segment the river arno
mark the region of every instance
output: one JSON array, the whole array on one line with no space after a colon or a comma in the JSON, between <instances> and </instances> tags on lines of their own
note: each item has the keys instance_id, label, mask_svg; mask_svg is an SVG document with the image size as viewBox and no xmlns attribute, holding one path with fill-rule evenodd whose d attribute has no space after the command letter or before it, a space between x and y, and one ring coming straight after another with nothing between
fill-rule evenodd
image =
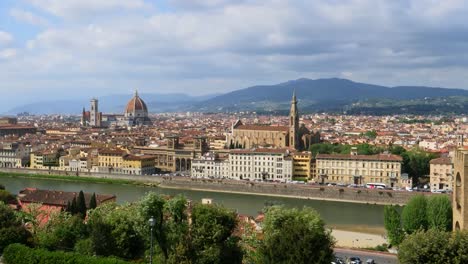
<instances>
[{"instance_id":1,"label":"river arno","mask_svg":"<svg viewBox=\"0 0 468 264\"><path fill-rule=\"evenodd\" d=\"M103 194L113 194L117 196L117 202L120 203L136 201L146 193L150 191L168 195L173 195L182 194L194 201L201 201L202 198L212 198L214 202L236 210L240 213L255 216L263 208L266 203L272 202L282 204L289 207L301 207L306 206L311 207L318 211L329 226L339 229L370 233L383 234L383 206L379 205L361 204L338 202L286 198L239 194L209 192L188 190L170 189L130 185L74 182L45 179L36 179L13 177L1 177L0 181L9 191L16 194L20 190L29 187L44 189L70 191L77 191L93 192Z\"/></svg>"}]
</instances>

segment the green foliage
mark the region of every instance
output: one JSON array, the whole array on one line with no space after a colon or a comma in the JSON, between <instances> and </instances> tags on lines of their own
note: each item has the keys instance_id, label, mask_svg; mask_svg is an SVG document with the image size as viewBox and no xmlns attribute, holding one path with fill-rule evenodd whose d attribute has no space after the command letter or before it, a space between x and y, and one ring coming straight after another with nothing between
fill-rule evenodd
<instances>
[{"instance_id":1,"label":"green foliage","mask_svg":"<svg viewBox=\"0 0 468 264\"><path fill-rule=\"evenodd\" d=\"M309 208L305 208L301 210L295 209L288 209L284 207L272 206L266 212L263 228L264 238L260 251L262 263L312 263L330 263L333 258L333 251L334 241L331 235L331 231L325 229L325 225L323 221L315 210Z\"/></svg>"},{"instance_id":2,"label":"green foliage","mask_svg":"<svg viewBox=\"0 0 468 264\"><path fill-rule=\"evenodd\" d=\"M94 192L90 199L89 205L89 209L95 209L97 206L96 196Z\"/></svg>"},{"instance_id":3,"label":"green foliage","mask_svg":"<svg viewBox=\"0 0 468 264\"><path fill-rule=\"evenodd\" d=\"M11 202L15 200L15 196L13 195L9 192L3 189L0 189L0 202L8 203Z\"/></svg>"},{"instance_id":4,"label":"green foliage","mask_svg":"<svg viewBox=\"0 0 468 264\"><path fill-rule=\"evenodd\" d=\"M317 155L318 153L323 154L349 154L351 150L351 147L357 147L358 154L363 155L372 155L382 153L385 149L365 143L352 146L350 145L346 145L326 143L320 143L311 145L310 150L313 156Z\"/></svg>"},{"instance_id":5,"label":"green foliage","mask_svg":"<svg viewBox=\"0 0 468 264\"><path fill-rule=\"evenodd\" d=\"M75 244L78 240L83 238L88 235L87 228L83 221L80 217L71 215L67 212L60 212L51 216L50 219L46 225L38 229L36 235L37 245L46 249L51 250L73 250Z\"/></svg>"},{"instance_id":6,"label":"green foliage","mask_svg":"<svg viewBox=\"0 0 468 264\"><path fill-rule=\"evenodd\" d=\"M401 155L403 159L402 171L407 173L413 178L413 182L418 182L418 178L424 176L429 175L430 163L429 165L429 161L437 157L437 155L425 151L419 148L414 148L410 150L402 153Z\"/></svg>"},{"instance_id":7,"label":"green foliage","mask_svg":"<svg viewBox=\"0 0 468 264\"><path fill-rule=\"evenodd\" d=\"M403 227L406 233L410 234L421 229L426 231L428 227L427 212L427 201L425 196L421 195L417 195L412 197L404 208L402 213L402 217Z\"/></svg>"},{"instance_id":8,"label":"green foliage","mask_svg":"<svg viewBox=\"0 0 468 264\"><path fill-rule=\"evenodd\" d=\"M369 138L374 139L377 137L377 133L376 130L372 130L370 131L366 131L368 132L364 133L364 137L365 136Z\"/></svg>"},{"instance_id":9,"label":"green foliage","mask_svg":"<svg viewBox=\"0 0 468 264\"><path fill-rule=\"evenodd\" d=\"M5 186L2 184L0 184L0 190L5 190Z\"/></svg>"},{"instance_id":10,"label":"green foliage","mask_svg":"<svg viewBox=\"0 0 468 264\"><path fill-rule=\"evenodd\" d=\"M96 254L105 256L112 255L127 259L135 259L140 257L144 254L145 244L143 236L147 235L141 231L143 225L141 216L139 212L138 204L130 204L118 205L114 203L106 203L89 212L88 221L88 227L90 230L90 238Z\"/></svg>"},{"instance_id":11,"label":"green foliage","mask_svg":"<svg viewBox=\"0 0 468 264\"><path fill-rule=\"evenodd\" d=\"M12 244L5 249L3 257L5 264L29 264L33 263L38 264L59 264L63 263L72 264L120 264L129 263L124 261L113 258L103 258L79 255L74 253L67 253L59 251L53 252L48 251L43 249L32 249L20 244Z\"/></svg>"},{"instance_id":12,"label":"green foliage","mask_svg":"<svg viewBox=\"0 0 468 264\"><path fill-rule=\"evenodd\" d=\"M242 253L238 243L238 237L233 236L234 229L236 228L237 223L236 214L232 211L219 206L197 204L193 207L192 214L192 219L191 232L190 236L192 240L192 248L195 255L195 263L242 263Z\"/></svg>"},{"instance_id":13,"label":"green foliage","mask_svg":"<svg viewBox=\"0 0 468 264\"><path fill-rule=\"evenodd\" d=\"M437 195L429 198L427 206L427 213L429 228L437 229L443 231L452 231L452 209L451 202L448 196L442 195Z\"/></svg>"},{"instance_id":14,"label":"green foliage","mask_svg":"<svg viewBox=\"0 0 468 264\"><path fill-rule=\"evenodd\" d=\"M82 255L93 255L94 253L93 245L93 241L89 238L85 239L82 239L76 242L75 246L74 247L74 251Z\"/></svg>"},{"instance_id":15,"label":"green foliage","mask_svg":"<svg viewBox=\"0 0 468 264\"><path fill-rule=\"evenodd\" d=\"M86 215L87 207L86 208L86 203L83 191L81 190L79 193L78 198L76 202L76 213L82 215L80 216L84 219Z\"/></svg>"},{"instance_id":16,"label":"green foliage","mask_svg":"<svg viewBox=\"0 0 468 264\"><path fill-rule=\"evenodd\" d=\"M384 208L384 223L388 238L389 238L389 242L393 245L394 245L398 246L404 238L404 231L402 230L401 223L401 217L399 212L396 206L388 205L387 204Z\"/></svg>"},{"instance_id":17,"label":"green foliage","mask_svg":"<svg viewBox=\"0 0 468 264\"><path fill-rule=\"evenodd\" d=\"M399 261L403 264L409 263L414 264L451 263L458 263L456 264L468 263L468 233L465 231L458 231L454 233L442 231L435 229L431 229L427 231L419 231L409 236L401 243L398 254Z\"/></svg>"},{"instance_id":18,"label":"green foliage","mask_svg":"<svg viewBox=\"0 0 468 264\"><path fill-rule=\"evenodd\" d=\"M31 234L24 228L12 209L10 208L2 202L0 202L0 255L6 247L11 244L16 243L28 243Z\"/></svg>"}]
</instances>

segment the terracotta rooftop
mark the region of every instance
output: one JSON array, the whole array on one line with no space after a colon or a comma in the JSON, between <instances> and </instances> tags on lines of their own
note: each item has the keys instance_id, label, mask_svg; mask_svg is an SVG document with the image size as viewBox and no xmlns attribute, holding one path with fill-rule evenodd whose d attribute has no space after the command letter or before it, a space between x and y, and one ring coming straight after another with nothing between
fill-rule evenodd
<instances>
[{"instance_id":1,"label":"terracotta rooftop","mask_svg":"<svg viewBox=\"0 0 468 264\"><path fill-rule=\"evenodd\" d=\"M74 197L78 197L79 192L69 192L50 190L44 190L32 188L27 188L20 191L18 196L20 201L24 203L40 203L49 205L62 206L66 206L68 202L72 201ZM106 195L96 194L96 199L97 205L107 201L115 200L117 196L113 195ZM84 193L85 200L88 207L92 194L90 193Z\"/></svg>"},{"instance_id":2,"label":"terracotta rooftop","mask_svg":"<svg viewBox=\"0 0 468 264\"><path fill-rule=\"evenodd\" d=\"M442 157L440 158L432 159L430 162L430 164L439 164L448 165L452 164L451 159L452 158L446 157Z\"/></svg>"},{"instance_id":3,"label":"terracotta rooftop","mask_svg":"<svg viewBox=\"0 0 468 264\"><path fill-rule=\"evenodd\" d=\"M356 160L377 161L395 161L402 162L403 160L401 156L389 154L364 155L339 154L318 154L316 158L317 159L333 159L352 160Z\"/></svg>"},{"instance_id":4,"label":"terracotta rooftop","mask_svg":"<svg viewBox=\"0 0 468 264\"><path fill-rule=\"evenodd\" d=\"M285 132L289 131L289 128L285 126L276 126L258 125L238 125L240 126L235 127L235 129L240 130L252 130L271 131L283 131Z\"/></svg>"}]
</instances>

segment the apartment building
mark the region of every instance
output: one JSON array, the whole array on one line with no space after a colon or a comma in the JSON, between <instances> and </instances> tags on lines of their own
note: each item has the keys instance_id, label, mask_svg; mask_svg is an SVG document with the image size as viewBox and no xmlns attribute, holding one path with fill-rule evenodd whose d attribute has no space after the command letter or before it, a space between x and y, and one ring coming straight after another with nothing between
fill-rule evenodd
<instances>
[{"instance_id":1,"label":"apartment building","mask_svg":"<svg viewBox=\"0 0 468 264\"><path fill-rule=\"evenodd\" d=\"M208 177L225 178L240 180L256 180L279 181L287 181L292 180L293 172L293 160L292 156L287 149L266 149L252 149L246 150L240 149L236 150L232 150L227 158L221 158L213 153L207 154L200 158L193 160L191 172L193 177L202 178Z\"/></svg>"},{"instance_id":2,"label":"apartment building","mask_svg":"<svg viewBox=\"0 0 468 264\"><path fill-rule=\"evenodd\" d=\"M8 167L12 168L13 167L17 168L25 166L29 162L30 148L19 144L15 142L3 143L5 144L0 145L0 167Z\"/></svg>"},{"instance_id":3,"label":"apartment building","mask_svg":"<svg viewBox=\"0 0 468 264\"><path fill-rule=\"evenodd\" d=\"M440 158L432 159L430 162L430 183L431 189L453 190L453 165L452 161L450 157L442 157Z\"/></svg>"},{"instance_id":4,"label":"apartment building","mask_svg":"<svg viewBox=\"0 0 468 264\"><path fill-rule=\"evenodd\" d=\"M316 182L328 182L348 184L382 183L383 183L390 187L395 187L400 186L401 169L402 159L400 156L388 154L366 155L359 155L355 152L348 154L318 154L316 158Z\"/></svg>"},{"instance_id":5,"label":"apartment building","mask_svg":"<svg viewBox=\"0 0 468 264\"><path fill-rule=\"evenodd\" d=\"M293 178L302 178L311 179L311 172L312 158L312 154L309 152L296 152L292 154L293 162Z\"/></svg>"}]
</instances>

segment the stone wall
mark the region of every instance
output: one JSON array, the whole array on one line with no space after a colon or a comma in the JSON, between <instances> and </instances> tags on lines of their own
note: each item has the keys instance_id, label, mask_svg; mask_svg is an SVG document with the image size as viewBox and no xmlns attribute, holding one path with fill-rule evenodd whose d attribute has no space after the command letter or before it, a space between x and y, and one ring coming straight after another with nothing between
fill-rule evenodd
<instances>
[{"instance_id":1,"label":"stone wall","mask_svg":"<svg viewBox=\"0 0 468 264\"><path fill-rule=\"evenodd\" d=\"M118 174L92 173L81 173L77 176L74 174L69 177L79 177L105 178L115 179L139 181L146 184L153 184L163 188L174 188L200 190L222 192L245 193L249 194L275 196L281 196L308 199L327 200L349 202L375 204L406 204L409 199L420 192L395 191L371 189L321 186L317 185L297 184L269 183L227 180L192 179L187 177L161 176L142 176ZM64 171L54 171L40 170L28 169L0 168L1 172L55 175L65 175ZM427 196L443 194L422 193Z\"/></svg>"}]
</instances>

